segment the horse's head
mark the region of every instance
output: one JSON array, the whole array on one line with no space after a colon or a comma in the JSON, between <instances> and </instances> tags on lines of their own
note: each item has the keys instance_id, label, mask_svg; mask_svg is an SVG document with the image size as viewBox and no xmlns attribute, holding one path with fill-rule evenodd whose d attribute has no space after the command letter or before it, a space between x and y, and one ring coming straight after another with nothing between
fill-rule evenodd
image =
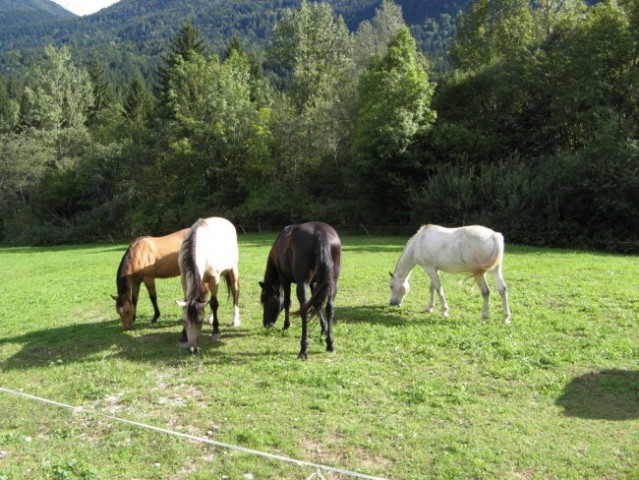
<instances>
[{"instance_id":1,"label":"horse's head","mask_svg":"<svg viewBox=\"0 0 639 480\"><path fill-rule=\"evenodd\" d=\"M390 299L390 306L396 306L401 305L405 296L409 293L410 289L410 285L408 279L408 277L402 281L399 277L392 273L390 273L390 281L389 283L391 292Z\"/></svg>"},{"instance_id":2,"label":"horse's head","mask_svg":"<svg viewBox=\"0 0 639 480\"><path fill-rule=\"evenodd\" d=\"M176 300L177 305L183 308L184 312L183 317L187 338L187 346L191 352L195 352L198 348L198 339L203 325L205 314L205 308L208 302L200 302L193 300L188 302Z\"/></svg>"},{"instance_id":3,"label":"horse's head","mask_svg":"<svg viewBox=\"0 0 639 480\"><path fill-rule=\"evenodd\" d=\"M120 317L122 324L124 330L129 330L133 328L133 324L135 320L136 316L136 307L130 299L126 295L122 295L118 296L111 295L112 298L116 303L115 307L117 312Z\"/></svg>"},{"instance_id":4,"label":"horse's head","mask_svg":"<svg viewBox=\"0 0 639 480\"><path fill-rule=\"evenodd\" d=\"M280 312L284 309L284 299L281 287L274 285L268 285L262 282L259 282L261 289L261 302L263 306L263 325L266 327L274 325Z\"/></svg>"}]
</instances>

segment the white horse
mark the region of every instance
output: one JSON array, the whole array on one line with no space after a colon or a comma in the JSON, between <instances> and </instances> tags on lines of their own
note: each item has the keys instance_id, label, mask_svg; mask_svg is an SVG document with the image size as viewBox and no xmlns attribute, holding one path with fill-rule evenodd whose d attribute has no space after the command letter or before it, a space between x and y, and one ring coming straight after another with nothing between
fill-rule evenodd
<instances>
[{"instance_id":1,"label":"white horse","mask_svg":"<svg viewBox=\"0 0 639 480\"><path fill-rule=\"evenodd\" d=\"M507 295L507 289L501 272L504 249L504 240L502 234L482 226L468 226L456 228L447 228L435 225L424 225L407 243L396 265L395 272L391 273L390 286L391 292L390 305L400 305L406 295L410 290L409 279L412 269L419 263L430 278L430 303L425 311L432 312L435 303L434 292L438 293L441 302L443 317L449 317L449 308L445 298L438 271L453 273L470 273L480 287L484 302L482 320L488 319L489 313L489 287L485 277L485 273L491 273L502 300L504 315L504 323L510 323L510 312Z\"/></svg>"},{"instance_id":2,"label":"white horse","mask_svg":"<svg viewBox=\"0 0 639 480\"><path fill-rule=\"evenodd\" d=\"M197 349L198 339L204 320L204 308L209 303L212 311L213 337L217 339L220 335L217 311L219 304L217 298L218 285L224 276L233 299L233 326L240 326L239 302L239 254L236 229L232 223L221 217L213 217L199 220L194 223L185 237L180 248L178 259L184 296L184 301L175 302L184 309L184 328L181 341L186 343L191 353ZM210 302L206 300L210 293Z\"/></svg>"}]
</instances>

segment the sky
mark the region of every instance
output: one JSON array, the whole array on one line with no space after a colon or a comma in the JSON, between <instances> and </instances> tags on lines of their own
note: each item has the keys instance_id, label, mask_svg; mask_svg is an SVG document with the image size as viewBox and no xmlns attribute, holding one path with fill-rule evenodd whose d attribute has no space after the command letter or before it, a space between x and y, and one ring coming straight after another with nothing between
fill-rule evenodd
<instances>
[{"instance_id":1,"label":"sky","mask_svg":"<svg viewBox=\"0 0 639 480\"><path fill-rule=\"evenodd\" d=\"M77 15L88 15L96 12L101 9L116 3L120 0L52 0L56 3Z\"/></svg>"}]
</instances>

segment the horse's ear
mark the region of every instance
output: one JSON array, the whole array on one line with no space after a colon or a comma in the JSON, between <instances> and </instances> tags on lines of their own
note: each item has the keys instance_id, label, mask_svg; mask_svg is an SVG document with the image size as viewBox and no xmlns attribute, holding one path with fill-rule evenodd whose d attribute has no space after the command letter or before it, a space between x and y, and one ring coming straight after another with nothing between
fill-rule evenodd
<instances>
[{"instance_id":1,"label":"horse's ear","mask_svg":"<svg viewBox=\"0 0 639 480\"><path fill-rule=\"evenodd\" d=\"M184 308L187 306L187 302L185 302L180 300L176 300L176 303L179 307Z\"/></svg>"},{"instance_id":2,"label":"horse's ear","mask_svg":"<svg viewBox=\"0 0 639 480\"><path fill-rule=\"evenodd\" d=\"M260 281L258 282L261 288L264 289L265 287L265 286L264 282Z\"/></svg>"},{"instance_id":3,"label":"horse's ear","mask_svg":"<svg viewBox=\"0 0 639 480\"><path fill-rule=\"evenodd\" d=\"M390 277L393 278L394 278L394 274L391 272L389 272Z\"/></svg>"},{"instance_id":4,"label":"horse's ear","mask_svg":"<svg viewBox=\"0 0 639 480\"><path fill-rule=\"evenodd\" d=\"M110 295L112 299L116 301L116 302L118 301L118 297L113 295Z\"/></svg>"}]
</instances>

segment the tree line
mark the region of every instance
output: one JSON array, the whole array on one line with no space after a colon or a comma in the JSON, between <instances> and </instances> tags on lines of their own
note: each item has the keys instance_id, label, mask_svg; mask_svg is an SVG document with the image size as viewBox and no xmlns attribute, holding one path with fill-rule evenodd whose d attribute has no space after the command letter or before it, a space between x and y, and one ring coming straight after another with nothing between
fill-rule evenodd
<instances>
[{"instance_id":1,"label":"tree line","mask_svg":"<svg viewBox=\"0 0 639 480\"><path fill-rule=\"evenodd\" d=\"M166 233L188 225L200 216L222 215L241 225L281 225L308 219L320 219L341 226L364 224L379 227L379 232L413 232L421 222L454 225L481 223L503 232L508 241L540 245L593 247L627 251L639 251L639 0L605 1L590 7L580 0L478 0L457 17L448 70L441 72L419 50L397 4L385 0L372 18L351 32L329 4L304 2L278 19L266 49L249 51L240 38L233 37L221 54L212 54L199 31L186 21L165 47L153 76L137 72L123 85L109 81L108 66L95 59L87 68L75 63L70 49L46 47L44 59L33 63L23 80L0 77L0 241L35 244Z\"/></svg>"}]
</instances>

